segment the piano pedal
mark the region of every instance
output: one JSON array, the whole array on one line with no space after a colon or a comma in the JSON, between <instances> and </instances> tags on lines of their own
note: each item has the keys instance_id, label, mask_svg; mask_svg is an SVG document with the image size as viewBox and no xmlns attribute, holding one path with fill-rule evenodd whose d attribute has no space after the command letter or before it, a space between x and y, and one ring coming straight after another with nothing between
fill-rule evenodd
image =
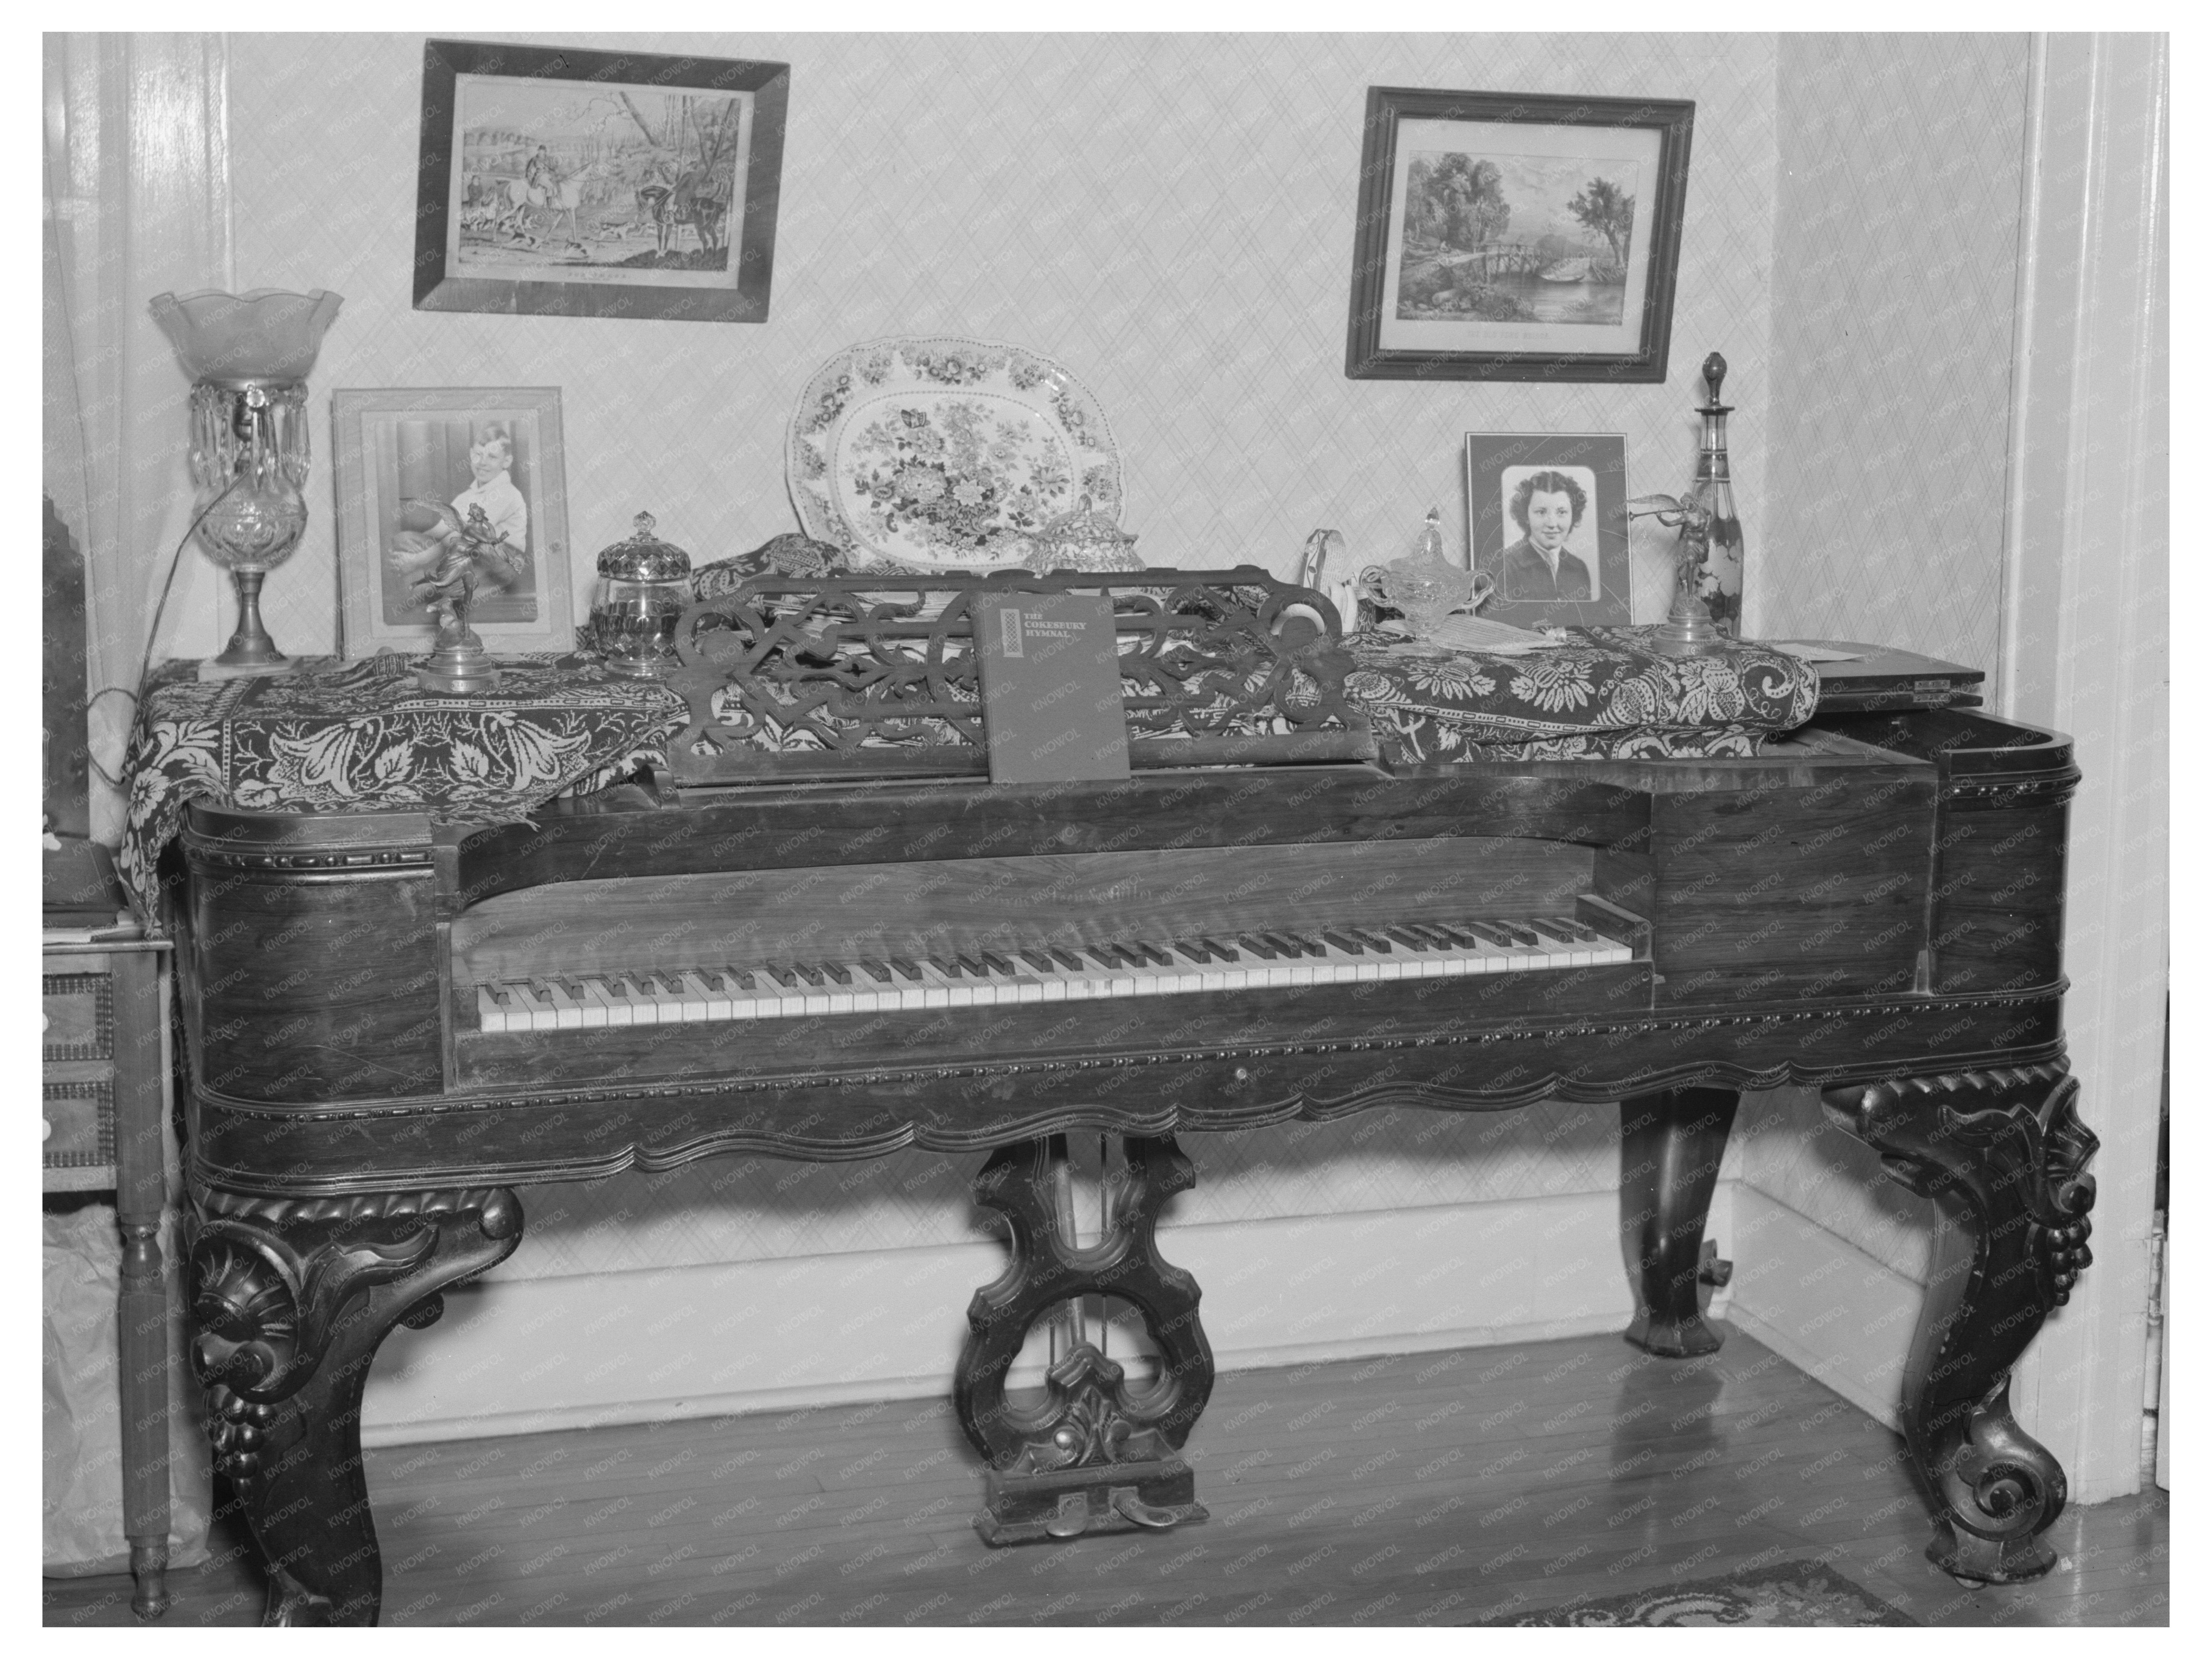
<instances>
[{"instance_id":1,"label":"piano pedal","mask_svg":"<svg viewBox=\"0 0 2212 1659\"><path fill-rule=\"evenodd\" d=\"M1132 1530L1164 1531L1206 1520L1209 1512L1194 1498L1194 1474L1179 1457L1027 1474L985 1473L985 1507L974 1523L984 1543L994 1547Z\"/></svg>"}]
</instances>

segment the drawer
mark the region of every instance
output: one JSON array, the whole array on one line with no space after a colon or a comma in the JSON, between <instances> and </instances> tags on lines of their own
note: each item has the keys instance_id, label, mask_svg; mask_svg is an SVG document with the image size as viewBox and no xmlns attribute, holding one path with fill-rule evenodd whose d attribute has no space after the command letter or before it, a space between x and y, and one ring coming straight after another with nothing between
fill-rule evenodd
<instances>
[{"instance_id":1,"label":"drawer","mask_svg":"<svg viewBox=\"0 0 2212 1659\"><path fill-rule=\"evenodd\" d=\"M46 1080L42 1085L43 1164L48 1170L90 1170L112 1166L115 1157L114 1101L111 1079L79 1081Z\"/></svg>"},{"instance_id":2,"label":"drawer","mask_svg":"<svg viewBox=\"0 0 2212 1659\"><path fill-rule=\"evenodd\" d=\"M112 976L106 973L43 975L43 1059L46 1060L107 1060L113 1056L113 1000Z\"/></svg>"}]
</instances>

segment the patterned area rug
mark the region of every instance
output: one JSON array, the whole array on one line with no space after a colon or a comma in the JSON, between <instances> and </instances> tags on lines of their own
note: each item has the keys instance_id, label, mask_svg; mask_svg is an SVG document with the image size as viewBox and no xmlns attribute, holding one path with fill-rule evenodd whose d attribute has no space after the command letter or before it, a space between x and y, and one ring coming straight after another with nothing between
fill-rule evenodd
<instances>
[{"instance_id":1,"label":"patterned area rug","mask_svg":"<svg viewBox=\"0 0 2212 1659\"><path fill-rule=\"evenodd\" d=\"M1729 1575L1648 1589L1556 1607L1472 1622L1480 1626L1586 1627L1808 1626L1913 1626L1917 1622L1820 1563L1804 1559L1741 1571Z\"/></svg>"}]
</instances>

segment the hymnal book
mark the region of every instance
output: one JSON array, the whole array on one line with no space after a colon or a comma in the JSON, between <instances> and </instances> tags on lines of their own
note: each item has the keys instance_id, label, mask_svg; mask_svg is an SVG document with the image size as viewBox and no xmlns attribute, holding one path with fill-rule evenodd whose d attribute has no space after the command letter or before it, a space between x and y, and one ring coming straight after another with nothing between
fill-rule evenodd
<instances>
[{"instance_id":1,"label":"hymnal book","mask_svg":"<svg viewBox=\"0 0 2212 1659\"><path fill-rule=\"evenodd\" d=\"M1032 783L1124 779L1129 775L1127 738L1111 601L1103 593L980 593L975 605L974 623L990 772L994 783Z\"/></svg>"}]
</instances>

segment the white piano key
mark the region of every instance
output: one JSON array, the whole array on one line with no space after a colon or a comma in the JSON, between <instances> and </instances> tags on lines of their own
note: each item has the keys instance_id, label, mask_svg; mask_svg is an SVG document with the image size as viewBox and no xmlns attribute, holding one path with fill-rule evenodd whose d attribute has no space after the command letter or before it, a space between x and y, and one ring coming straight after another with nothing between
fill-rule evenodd
<instances>
[{"instance_id":1,"label":"white piano key","mask_svg":"<svg viewBox=\"0 0 2212 1659\"><path fill-rule=\"evenodd\" d=\"M685 970L676 975L682 988L680 1008L681 1018L687 1021L702 1021L714 1018L712 1010L715 993L696 970Z\"/></svg>"}]
</instances>

